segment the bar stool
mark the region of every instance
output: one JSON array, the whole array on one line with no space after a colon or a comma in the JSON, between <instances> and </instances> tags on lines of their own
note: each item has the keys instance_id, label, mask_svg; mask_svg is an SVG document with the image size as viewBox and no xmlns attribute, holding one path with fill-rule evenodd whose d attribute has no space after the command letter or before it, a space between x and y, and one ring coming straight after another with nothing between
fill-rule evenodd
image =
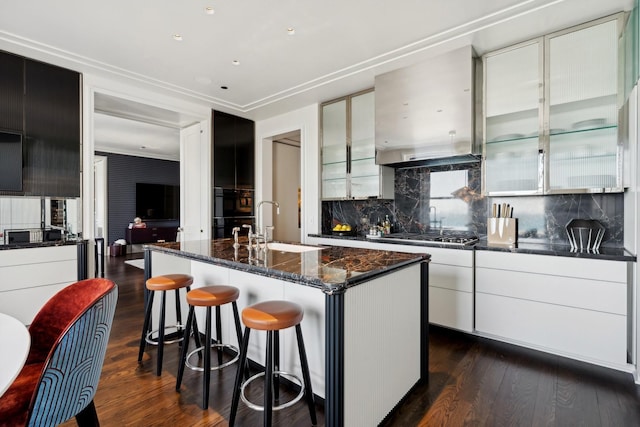
<instances>
[{"instance_id":1,"label":"bar stool","mask_svg":"<svg viewBox=\"0 0 640 427\"><path fill-rule=\"evenodd\" d=\"M203 386L203 400L202 405L203 409L208 409L210 377L211 370L219 370L236 362L239 358L239 349L231 345L222 343L221 324L221 305L232 303L238 343L242 343L242 333L236 300L239 295L239 291L236 287L219 285L217 286L208 286L195 289L188 292L186 298L190 306L184 336L184 340L176 384L176 392L180 390L185 365L191 369L198 371L204 371ZM206 316L205 339L204 345L197 344L197 348L187 355L191 328L195 321L194 311L196 306L206 307ZM216 342L211 344L211 308L216 307ZM191 364L189 360L193 355L202 351L204 355L203 367L199 367ZM223 364L222 352L225 347L236 351L236 356ZM218 366L211 367L211 357L209 347L218 349Z\"/></svg>"},{"instance_id":2,"label":"bar stool","mask_svg":"<svg viewBox=\"0 0 640 427\"><path fill-rule=\"evenodd\" d=\"M144 323L141 336L138 359L138 363L142 361L142 357L147 343L158 347L157 356L157 362L156 375L161 376L164 344L170 344L176 342L182 342L183 338L180 333L178 338L166 341L165 338L165 329L170 328L176 328L177 332L181 332L183 326L180 319L182 319L179 295L179 290L184 287L188 292L193 281L193 277L186 274L168 274L166 275L156 276L149 278L146 282L146 288L150 293L146 305ZM176 325L165 326L166 299L166 291L175 290ZM152 309L155 292L162 292L159 326L157 330L149 331L150 327ZM157 332L158 334L156 341L151 337ZM199 336L196 332L195 335L199 346Z\"/></svg>"},{"instance_id":3,"label":"bar stool","mask_svg":"<svg viewBox=\"0 0 640 427\"><path fill-rule=\"evenodd\" d=\"M233 394L229 425L234 425L240 397L250 409L264 410L264 426L271 426L272 411L288 407L296 403L305 395L313 426L317 424L317 420L308 364L303 339L300 323L303 317L303 310L299 305L288 301L274 300L259 303L246 307L242 312L242 320L245 326L245 330L240 353L239 368L237 372ZM279 331L295 325L299 354L305 387L297 376L279 370ZM251 329L262 330L267 332L266 358L265 363L266 372L258 373L242 383L243 372L247 356L248 343ZM278 400L279 376L284 375L296 380L301 389L295 398L288 402L277 406L273 406L273 394ZM252 403L245 397L244 390L249 383L262 376L266 376L264 390L264 406L259 406Z\"/></svg>"}]
</instances>

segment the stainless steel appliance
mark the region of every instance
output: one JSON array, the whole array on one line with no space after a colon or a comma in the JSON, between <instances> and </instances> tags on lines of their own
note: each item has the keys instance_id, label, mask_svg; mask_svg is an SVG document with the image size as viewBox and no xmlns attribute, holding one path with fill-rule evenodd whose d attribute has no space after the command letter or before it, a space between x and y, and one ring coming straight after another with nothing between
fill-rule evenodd
<instances>
[{"instance_id":1,"label":"stainless steel appliance","mask_svg":"<svg viewBox=\"0 0 640 427\"><path fill-rule=\"evenodd\" d=\"M465 46L413 65L376 76L375 81L375 127L376 163L395 166L427 164L438 159L448 158L447 163L465 163L479 160L481 135L481 129L476 127L475 99L481 99L482 67L478 66L471 46Z\"/></svg>"},{"instance_id":2,"label":"stainless steel appliance","mask_svg":"<svg viewBox=\"0 0 640 427\"><path fill-rule=\"evenodd\" d=\"M452 246L456 247L473 245L478 241L478 237L471 233L459 232L451 232L450 231L443 233L427 233L423 234L419 233L393 233L375 238L376 241L400 243L406 242L407 243L427 245L432 244Z\"/></svg>"}]
</instances>

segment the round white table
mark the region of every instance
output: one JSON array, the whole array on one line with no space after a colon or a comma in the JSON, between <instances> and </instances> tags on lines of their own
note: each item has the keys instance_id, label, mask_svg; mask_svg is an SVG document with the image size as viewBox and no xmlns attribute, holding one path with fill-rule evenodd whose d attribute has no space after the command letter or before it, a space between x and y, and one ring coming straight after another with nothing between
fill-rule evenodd
<instances>
[{"instance_id":1,"label":"round white table","mask_svg":"<svg viewBox=\"0 0 640 427\"><path fill-rule=\"evenodd\" d=\"M25 325L18 320L6 314L0 313L0 340L3 344L0 349L0 397L9 387L20 372L25 362L28 355L31 341L29 332Z\"/></svg>"}]
</instances>

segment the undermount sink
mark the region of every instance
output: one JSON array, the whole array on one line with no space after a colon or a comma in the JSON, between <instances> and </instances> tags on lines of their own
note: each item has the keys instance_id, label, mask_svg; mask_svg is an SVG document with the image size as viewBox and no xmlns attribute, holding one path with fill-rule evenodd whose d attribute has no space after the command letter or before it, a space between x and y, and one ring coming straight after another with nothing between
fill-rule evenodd
<instances>
[{"instance_id":1,"label":"undermount sink","mask_svg":"<svg viewBox=\"0 0 640 427\"><path fill-rule=\"evenodd\" d=\"M320 247L307 246L295 244L291 244L278 242L268 242L267 247L271 250L286 252L292 252L296 253L322 250L322 248Z\"/></svg>"}]
</instances>

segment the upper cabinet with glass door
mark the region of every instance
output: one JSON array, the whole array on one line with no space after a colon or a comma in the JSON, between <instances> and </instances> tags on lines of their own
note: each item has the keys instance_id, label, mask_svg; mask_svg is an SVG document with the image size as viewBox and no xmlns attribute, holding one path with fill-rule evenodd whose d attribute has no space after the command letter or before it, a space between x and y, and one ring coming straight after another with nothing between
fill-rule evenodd
<instances>
[{"instance_id":1,"label":"upper cabinet with glass door","mask_svg":"<svg viewBox=\"0 0 640 427\"><path fill-rule=\"evenodd\" d=\"M540 41L533 41L489 54L484 57L485 93L485 107L484 184L485 192L493 194L535 194L542 191L542 183L539 177L539 159L542 104L542 45Z\"/></svg>"},{"instance_id":2,"label":"upper cabinet with glass door","mask_svg":"<svg viewBox=\"0 0 640 427\"><path fill-rule=\"evenodd\" d=\"M582 27L577 30L572 29L551 35L544 40L548 59L547 75L545 115L548 119L549 139L545 160L547 184L545 189L547 193L559 193L583 191L593 192L621 190L621 174L618 147L618 20L608 20Z\"/></svg>"},{"instance_id":3,"label":"upper cabinet with glass door","mask_svg":"<svg viewBox=\"0 0 640 427\"><path fill-rule=\"evenodd\" d=\"M344 199L393 198L393 184L394 172L392 168L376 165L375 160L375 116L374 107L375 100L373 91L368 91L325 104L321 107L322 129L322 199Z\"/></svg>"},{"instance_id":4,"label":"upper cabinet with glass door","mask_svg":"<svg viewBox=\"0 0 640 427\"><path fill-rule=\"evenodd\" d=\"M617 139L618 49L619 17L610 17L552 34L539 39L484 55L485 99L484 193L491 195L515 195L621 191L621 151Z\"/></svg>"},{"instance_id":5,"label":"upper cabinet with glass door","mask_svg":"<svg viewBox=\"0 0 640 427\"><path fill-rule=\"evenodd\" d=\"M346 198L347 192L347 100L343 99L338 101L321 106L322 125L322 198Z\"/></svg>"}]
</instances>

